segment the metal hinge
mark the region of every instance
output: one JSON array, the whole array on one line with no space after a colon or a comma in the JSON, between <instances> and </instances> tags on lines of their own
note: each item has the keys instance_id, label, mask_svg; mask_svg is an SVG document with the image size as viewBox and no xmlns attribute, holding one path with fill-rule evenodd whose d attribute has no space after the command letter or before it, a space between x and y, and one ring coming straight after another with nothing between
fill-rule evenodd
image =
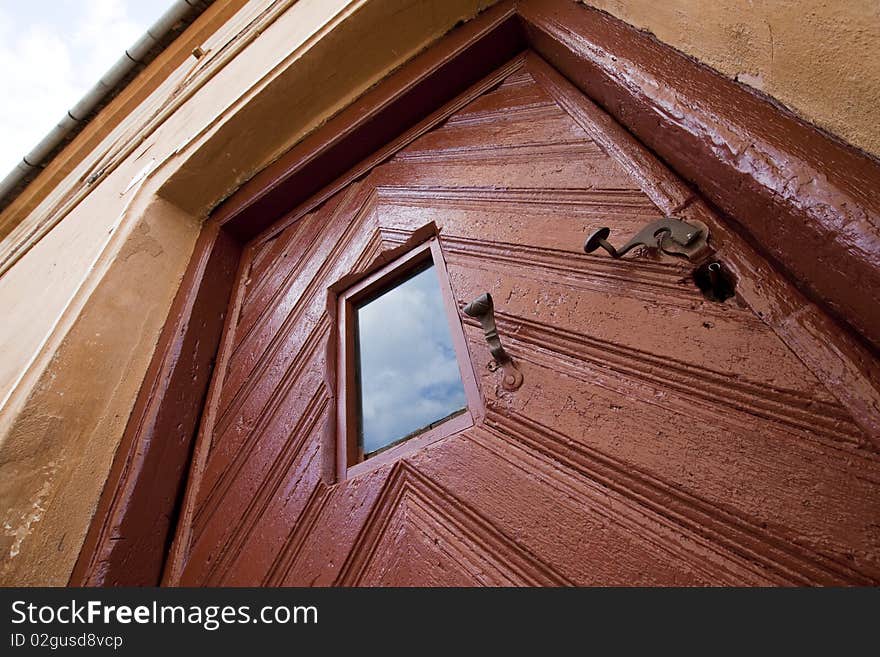
<instances>
[{"instance_id":1,"label":"metal hinge","mask_svg":"<svg viewBox=\"0 0 880 657\"><path fill-rule=\"evenodd\" d=\"M693 260L701 258L708 253L708 227L700 221L685 222L675 217L665 217L646 225L632 238L618 250L606 240L610 234L610 228L602 227L593 232L587 239L584 245L584 251L589 254L599 248L603 248L614 258L619 258L637 246L645 246L659 249L668 254L687 258Z\"/></svg>"}]
</instances>

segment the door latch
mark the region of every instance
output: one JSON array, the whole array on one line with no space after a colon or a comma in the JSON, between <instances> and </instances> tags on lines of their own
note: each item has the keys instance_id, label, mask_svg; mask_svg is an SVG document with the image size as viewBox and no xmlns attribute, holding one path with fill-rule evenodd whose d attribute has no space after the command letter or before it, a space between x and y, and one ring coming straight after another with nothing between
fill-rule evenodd
<instances>
[{"instance_id":1,"label":"door latch","mask_svg":"<svg viewBox=\"0 0 880 657\"><path fill-rule=\"evenodd\" d=\"M635 247L642 246L657 248L668 254L694 259L704 255L708 248L708 227L700 221L685 222L675 217L665 217L648 224L620 248L616 248L607 241L610 234L610 228L602 227L593 232L587 239L584 245L584 251L589 254L601 247L614 258L620 258Z\"/></svg>"},{"instance_id":2,"label":"door latch","mask_svg":"<svg viewBox=\"0 0 880 657\"><path fill-rule=\"evenodd\" d=\"M462 310L465 314L480 321L490 352L494 359L489 365L491 370L501 368L503 372L501 387L509 391L517 390L522 384L524 378L502 345L497 330L494 314L494 304L491 295L487 292L467 304Z\"/></svg>"}]
</instances>

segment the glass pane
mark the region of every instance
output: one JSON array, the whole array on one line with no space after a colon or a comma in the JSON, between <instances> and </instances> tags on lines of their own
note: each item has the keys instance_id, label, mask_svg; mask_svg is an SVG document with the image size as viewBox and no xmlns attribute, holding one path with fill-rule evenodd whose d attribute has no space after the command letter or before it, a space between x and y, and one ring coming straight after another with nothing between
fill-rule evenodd
<instances>
[{"instance_id":1,"label":"glass pane","mask_svg":"<svg viewBox=\"0 0 880 657\"><path fill-rule=\"evenodd\" d=\"M431 426L440 420L459 413L466 407L466 399L435 269L432 264L378 297L357 308L360 398L360 427L363 452L367 455Z\"/></svg>"}]
</instances>

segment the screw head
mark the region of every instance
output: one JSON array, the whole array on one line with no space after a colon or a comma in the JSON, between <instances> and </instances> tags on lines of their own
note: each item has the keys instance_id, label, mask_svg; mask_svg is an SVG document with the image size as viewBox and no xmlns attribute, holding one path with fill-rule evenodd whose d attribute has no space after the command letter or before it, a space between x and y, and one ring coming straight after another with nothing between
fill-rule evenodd
<instances>
[{"instance_id":1,"label":"screw head","mask_svg":"<svg viewBox=\"0 0 880 657\"><path fill-rule=\"evenodd\" d=\"M607 239L610 234L610 228L606 227L601 227L588 236L583 248L585 253L591 253L601 246L600 242Z\"/></svg>"}]
</instances>

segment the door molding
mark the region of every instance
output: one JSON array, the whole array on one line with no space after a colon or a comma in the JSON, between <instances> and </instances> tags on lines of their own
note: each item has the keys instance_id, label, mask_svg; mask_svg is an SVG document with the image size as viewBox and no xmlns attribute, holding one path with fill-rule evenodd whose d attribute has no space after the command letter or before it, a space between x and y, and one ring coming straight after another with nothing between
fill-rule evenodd
<instances>
[{"instance_id":1,"label":"door molding","mask_svg":"<svg viewBox=\"0 0 880 657\"><path fill-rule=\"evenodd\" d=\"M244 185L214 211L204 227L148 370L71 579L70 585L155 585L160 581L177 515L234 281L245 242L259 243L297 220L525 63L582 127L613 125L614 143L602 144L641 181L651 175L663 182L644 189L662 211L721 225L711 233L719 254L742 280L766 280L767 285L737 287L745 300L839 398L878 447L880 443L880 377L875 350L880 343L880 299L880 251L876 225L880 225L880 200L867 191L880 189L880 163L810 126L766 99L608 15L567 0L504 1L455 30L379 84ZM686 182L724 211L730 221L723 223ZM810 183L791 188L788 181L810 175ZM719 135L729 138L720 148Z\"/></svg>"}]
</instances>

